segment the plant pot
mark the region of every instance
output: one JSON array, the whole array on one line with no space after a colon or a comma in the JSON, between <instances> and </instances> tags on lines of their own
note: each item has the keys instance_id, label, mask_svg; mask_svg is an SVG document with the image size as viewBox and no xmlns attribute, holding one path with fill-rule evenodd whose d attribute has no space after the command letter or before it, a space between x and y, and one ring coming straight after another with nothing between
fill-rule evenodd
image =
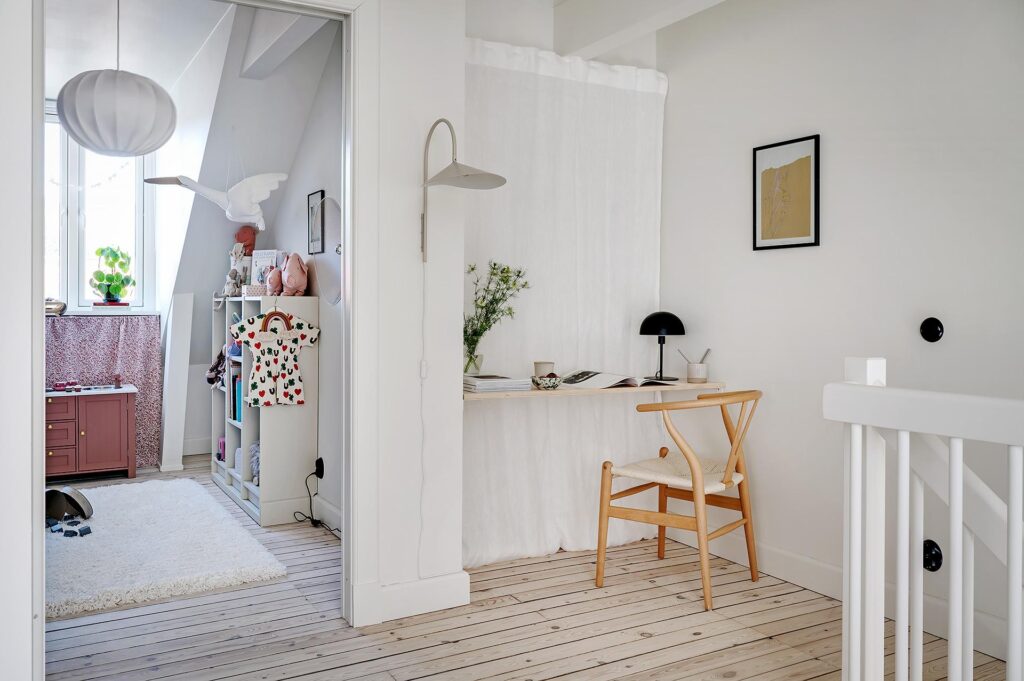
<instances>
[{"instance_id":1,"label":"plant pot","mask_svg":"<svg viewBox=\"0 0 1024 681\"><path fill-rule=\"evenodd\" d=\"M467 354L464 359L464 373L470 375L479 375L481 371L483 356L482 354L475 354L471 356Z\"/></svg>"},{"instance_id":2,"label":"plant pot","mask_svg":"<svg viewBox=\"0 0 1024 681\"><path fill-rule=\"evenodd\" d=\"M121 297L117 295L113 295L107 292L104 297L103 302L108 303L121 303Z\"/></svg>"}]
</instances>

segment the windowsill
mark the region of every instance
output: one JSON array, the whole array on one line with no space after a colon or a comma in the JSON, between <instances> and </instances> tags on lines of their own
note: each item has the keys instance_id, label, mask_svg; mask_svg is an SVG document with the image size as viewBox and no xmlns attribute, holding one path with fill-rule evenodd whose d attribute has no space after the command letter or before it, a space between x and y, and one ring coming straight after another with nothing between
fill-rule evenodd
<instances>
[{"instance_id":1,"label":"windowsill","mask_svg":"<svg viewBox=\"0 0 1024 681\"><path fill-rule=\"evenodd\" d=\"M61 315L53 315L66 317L71 316L160 316L159 310L132 307L126 308L117 308L101 307L99 308L82 308L68 309Z\"/></svg>"}]
</instances>

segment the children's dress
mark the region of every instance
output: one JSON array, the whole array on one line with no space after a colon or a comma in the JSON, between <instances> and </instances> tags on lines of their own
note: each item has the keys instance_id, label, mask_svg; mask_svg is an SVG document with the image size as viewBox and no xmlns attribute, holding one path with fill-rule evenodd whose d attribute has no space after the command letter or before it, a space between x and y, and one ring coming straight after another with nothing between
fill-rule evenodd
<instances>
[{"instance_id":1,"label":"children's dress","mask_svg":"<svg viewBox=\"0 0 1024 681\"><path fill-rule=\"evenodd\" d=\"M292 328L288 330L284 321L277 317L271 319L265 331L261 331L265 312L233 325L230 329L231 336L250 348L253 356L253 366L249 379L247 395L245 399L247 405L269 407L277 404L304 405L303 384L299 369L298 356L302 347L314 345L318 339L319 329L299 317L288 315Z\"/></svg>"}]
</instances>

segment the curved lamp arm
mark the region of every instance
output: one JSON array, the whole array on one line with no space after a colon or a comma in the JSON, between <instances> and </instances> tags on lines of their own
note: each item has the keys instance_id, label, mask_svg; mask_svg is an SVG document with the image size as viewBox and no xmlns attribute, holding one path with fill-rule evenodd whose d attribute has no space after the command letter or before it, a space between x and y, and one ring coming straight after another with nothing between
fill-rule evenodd
<instances>
[{"instance_id":1,"label":"curved lamp arm","mask_svg":"<svg viewBox=\"0 0 1024 681\"><path fill-rule=\"evenodd\" d=\"M421 224L421 250L423 263L427 261L427 225L426 221L428 196L428 162L430 145L434 132L441 123L447 126L451 137L452 153L452 162L457 161L457 140L454 128L451 122L445 118L438 118L430 128L424 145L422 190L423 194L422 201Z\"/></svg>"}]
</instances>

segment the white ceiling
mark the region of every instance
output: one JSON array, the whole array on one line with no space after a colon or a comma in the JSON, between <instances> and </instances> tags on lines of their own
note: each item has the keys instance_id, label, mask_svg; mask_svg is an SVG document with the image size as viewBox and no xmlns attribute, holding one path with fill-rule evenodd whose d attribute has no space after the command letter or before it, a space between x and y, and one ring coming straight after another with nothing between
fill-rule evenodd
<instances>
[{"instance_id":1,"label":"white ceiling","mask_svg":"<svg viewBox=\"0 0 1024 681\"><path fill-rule=\"evenodd\" d=\"M121 0L121 68L150 77L165 88L170 88L184 70L230 5L216 0ZM85 70L115 67L116 0L45 0L45 89L47 98L55 98L63 84L72 77Z\"/></svg>"}]
</instances>

